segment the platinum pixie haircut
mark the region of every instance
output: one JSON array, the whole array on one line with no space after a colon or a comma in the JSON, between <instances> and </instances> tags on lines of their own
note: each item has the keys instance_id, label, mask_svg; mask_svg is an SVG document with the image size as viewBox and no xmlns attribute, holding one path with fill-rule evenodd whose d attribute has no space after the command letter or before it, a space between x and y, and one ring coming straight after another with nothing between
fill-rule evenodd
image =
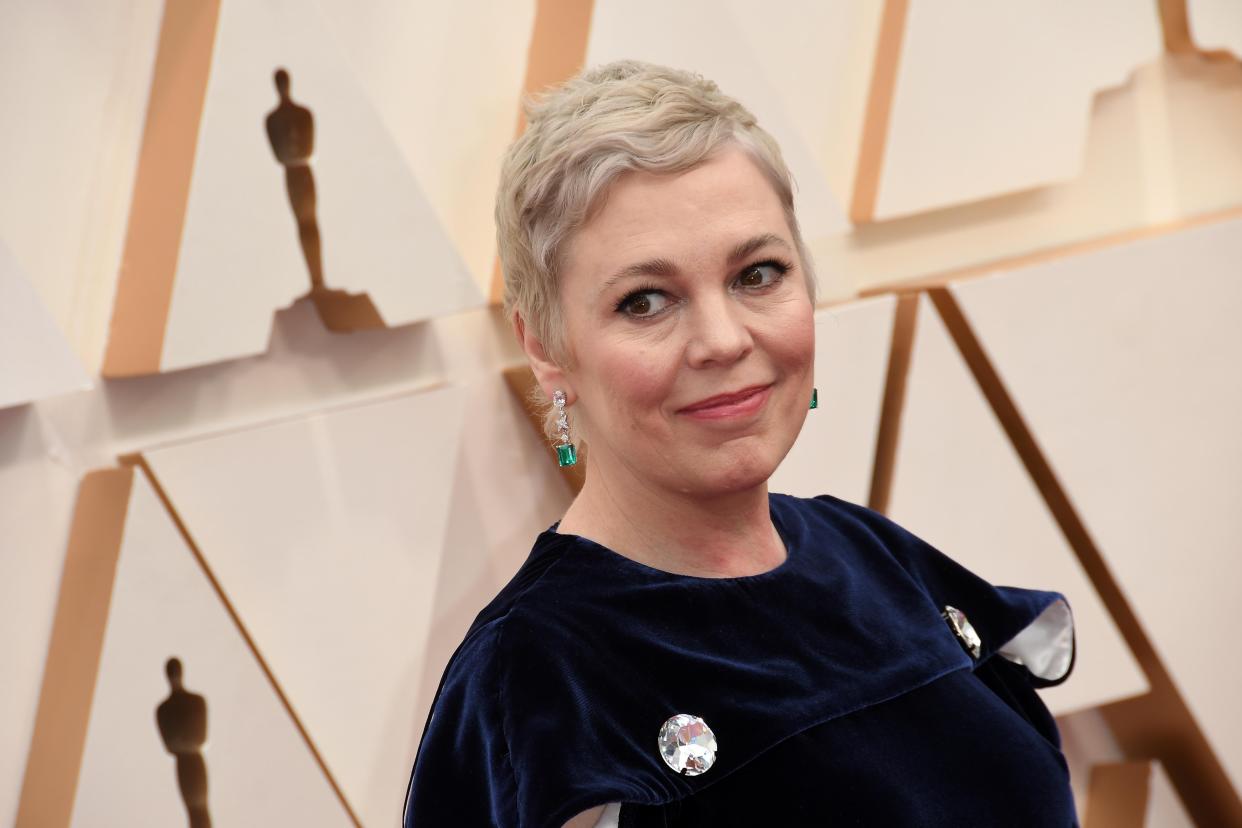
<instances>
[{"instance_id":1,"label":"platinum pixie haircut","mask_svg":"<svg viewBox=\"0 0 1242 828\"><path fill-rule=\"evenodd\" d=\"M574 353L565 341L557 271L567 242L601 204L610 185L625 172L677 173L693 168L726 146L737 146L748 153L772 185L782 205L804 273L812 305L815 301L816 281L794 211L793 180L775 141L743 106L720 91L716 84L694 73L627 59L593 68L525 104L527 129L511 146L504 159L495 212L499 254L504 278L503 309L511 322L518 313L551 359L571 367Z\"/></svg>"}]
</instances>

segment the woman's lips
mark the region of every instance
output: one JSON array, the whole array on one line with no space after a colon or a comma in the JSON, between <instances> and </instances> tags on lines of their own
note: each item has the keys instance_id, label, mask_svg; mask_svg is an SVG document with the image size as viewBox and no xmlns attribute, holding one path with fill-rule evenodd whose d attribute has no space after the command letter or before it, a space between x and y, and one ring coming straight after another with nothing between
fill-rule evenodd
<instances>
[{"instance_id":1,"label":"woman's lips","mask_svg":"<svg viewBox=\"0 0 1242 828\"><path fill-rule=\"evenodd\" d=\"M749 416L762 408L770 394L771 385L755 386L733 394L717 396L681 409L678 413L694 418L716 420Z\"/></svg>"}]
</instances>

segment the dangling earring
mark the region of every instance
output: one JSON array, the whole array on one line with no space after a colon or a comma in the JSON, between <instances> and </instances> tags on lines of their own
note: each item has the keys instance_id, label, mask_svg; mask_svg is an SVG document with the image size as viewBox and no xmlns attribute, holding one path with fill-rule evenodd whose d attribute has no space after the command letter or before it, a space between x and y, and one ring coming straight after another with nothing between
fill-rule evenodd
<instances>
[{"instance_id":1,"label":"dangling earring","mask_svg":"<svg viewBox=\"0 0 1242 828\"><path fill-rule=\"evenodd\" d=\"M555 446L559 467L565 467L575 465L577 461L576 447L570 442L568 416L565 410L566 398L563 390L555 389L553 396L553 404L557 412L557 418L556 423L559 434L559 443Z\"/></svg>"},{"instance_id":2,"label":"dangling earring","mask_svg":"<svg viewBox=\"0 0 1242 828\"><path fill-rule=\"evenodd\" d=\"M809 409L816 409L818 406L817 389L813 387L809 407Z\"/></svg>"}]
</instances>

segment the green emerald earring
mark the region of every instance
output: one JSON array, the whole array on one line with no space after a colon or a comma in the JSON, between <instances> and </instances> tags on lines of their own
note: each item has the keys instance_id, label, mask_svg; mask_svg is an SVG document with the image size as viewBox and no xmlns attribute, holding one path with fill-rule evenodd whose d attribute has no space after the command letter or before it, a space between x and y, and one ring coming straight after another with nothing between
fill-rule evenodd
<instances>
[{"instance_id":1,"label":"green emerald earring","mask_svg":"<svg viewBox=\"0 0 1242 828\"><path fill-rule=\"evenodd\" d=\"M553 404L557 413L556 425L557 425L559 443L555 446L559 468L575 465L577 461L576 449L570 439L568 417L565 410L566 396L562 390L556 389L553 395Z\"/></svg>"},{"instance_id":2,"label":"green emerald earring","mask_svg":"<svg viewBox=\"0 0 1242 828\"><path fill-rule=\"evenodd\" d=\"M813 387L809 407L809 409L816 409L818 405L817 389Z\"/></svg>"}]
</instances>

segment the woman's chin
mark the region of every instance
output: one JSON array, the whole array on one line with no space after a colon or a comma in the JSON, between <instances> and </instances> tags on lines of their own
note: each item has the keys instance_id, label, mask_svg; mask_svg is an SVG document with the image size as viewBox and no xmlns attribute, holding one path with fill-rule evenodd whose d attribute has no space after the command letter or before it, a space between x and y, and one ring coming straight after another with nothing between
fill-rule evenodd
<instances>
[{"instance_id":1,"label":"woman's chin","mask_svg":"<svg viewBox=\"0 0 1242 828\"><path fill-rule=\"evenodd\" d=\"M736 458L717 457L706 460L694 469L687 469L687 476L696 480L695 490L703 496L735 494L751 490L766 484L777 464L765 458L752 456Z\"/></svg>"}]
</instances>

